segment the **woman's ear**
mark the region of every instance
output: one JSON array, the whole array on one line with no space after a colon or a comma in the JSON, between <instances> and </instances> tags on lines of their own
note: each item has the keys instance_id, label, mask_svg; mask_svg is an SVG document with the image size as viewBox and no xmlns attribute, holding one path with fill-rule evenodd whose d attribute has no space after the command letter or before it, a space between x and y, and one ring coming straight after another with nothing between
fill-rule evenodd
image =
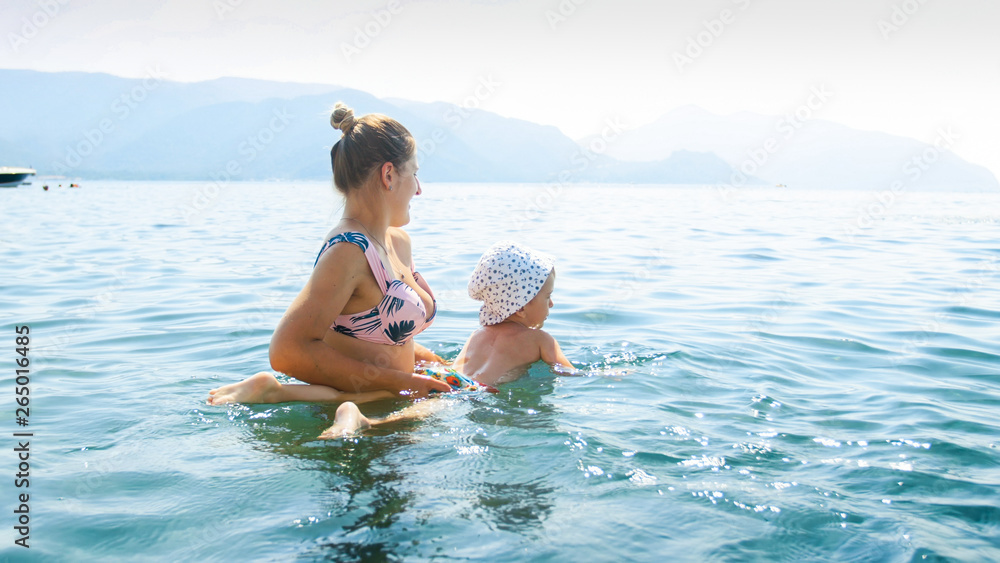
<instances>
[{"instance_id":1,"label":"woman's ear","mask_svg":"<svg viewBox=\"0 0 1000 563\"><path fill-rule=\"evenodd\" d=\"M392 182L394 178L395 171L392 162L385 162L382 166L380 172L380 178L384 187L388 188L392 186Z\"/></svg>"},{"instance_id":2,"label":"woman's ear","mask_svg":"<svg viewBox=\"0 0 1000 563\"><path fill-rule=\"evenodd\" d=\"M524 309L523 307L519 309L512 315L520 316L518 317L524 318L526 315L525 311L524 313Z\"/></svg>"}]
</instances>

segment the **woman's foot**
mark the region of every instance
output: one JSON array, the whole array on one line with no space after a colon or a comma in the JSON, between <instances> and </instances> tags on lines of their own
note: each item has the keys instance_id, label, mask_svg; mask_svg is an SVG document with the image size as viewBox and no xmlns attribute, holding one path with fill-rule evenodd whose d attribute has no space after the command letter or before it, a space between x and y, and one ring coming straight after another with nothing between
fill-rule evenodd
<instances>
[{"instance_id":1,"label":"woman's foot","mask_svg":"<svg viewBox=\"0 0 1000 563\"><path fill-rule=\"evenodd\" d=\"M273 403L274 394L281 388L281 383L269 372L260 372L238 383L227 385L209 391L210 396L207 400L208 405L219 405L231 403Z\"/></svg>"},{"instance_id":2,"label":"woman's foot","mask_svg":"<svg viewBox=\"0 0 1000 563\"><path fill-rule=\"evenodd\" d=\"M336 439L350 436L360 430L371 427L371 421L363 415L357 406L352 402L345 402L339 406L336 412L334 424L322 433L318 438L321 439Z\"/></svg>"}]
</instances>

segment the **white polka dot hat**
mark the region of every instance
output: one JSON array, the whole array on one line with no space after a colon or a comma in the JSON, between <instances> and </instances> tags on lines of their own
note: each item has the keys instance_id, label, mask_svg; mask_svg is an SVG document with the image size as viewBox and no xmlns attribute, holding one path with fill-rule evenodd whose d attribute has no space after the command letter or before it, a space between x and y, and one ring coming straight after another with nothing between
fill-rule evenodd
<instances>
[{"instance_id":1,"label":"white polka dot hat","mask_svg":"<svg viewBox=\"0 0 1000 563\"><path fill-rule=\"evenodd\" d=\"M500 323L520 309L536 296L554 267L554 259L511 241L502 241L495 244L483 254L472 275L468 287L470 297L483 302L479 316L480 324L484 326Z\"/></svg>"}]
</instances>

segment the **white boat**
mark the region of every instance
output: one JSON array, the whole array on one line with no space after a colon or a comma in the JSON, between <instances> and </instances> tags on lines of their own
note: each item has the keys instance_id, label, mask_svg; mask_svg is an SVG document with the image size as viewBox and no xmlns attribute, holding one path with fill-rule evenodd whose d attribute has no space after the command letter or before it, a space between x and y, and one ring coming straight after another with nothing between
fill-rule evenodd
<instances>
[{"instance_id":1,"label":"white boat","mask_svg":"<svg viewBox=\"0 0 1000 563\"><path fill-rule=\"evenodd\" d=\"M17 187L29 176L37 174L35 170L30 168L10 167L0 167L0 187Z\"/></svg>"}]
</instances>

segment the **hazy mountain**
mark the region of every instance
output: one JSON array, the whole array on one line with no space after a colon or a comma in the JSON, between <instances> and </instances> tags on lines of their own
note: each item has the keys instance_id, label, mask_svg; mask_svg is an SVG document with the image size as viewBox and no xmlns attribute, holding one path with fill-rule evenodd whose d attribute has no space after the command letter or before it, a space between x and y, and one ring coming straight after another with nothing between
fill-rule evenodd
<instances>
[{"instance_id":1,"label":"hazy mountain","mask_svg":"<svg viewBox=\"0 0 1000 563\"><path fill-rule=\"evenodd\" d=\"M895 182L902 182L905 188L966 188L990 190L1000 189L997 179L988 169L964 161L945 148L952 142L949 131L942 130L935 142L946 149L912 139L877 132L856 130L824 120L766 116L745 112L724 116L715 115L695 106L685 106L670 112L651 124L628 131L609 148L608 155L627 161L647 161L665 157L680 149L716 154L735 169L746 168L768 183L807 188L887 189Z\"/></svg>"},{"instance_id":2,"label":"hazy mountain","mask_svg":"<svg viewBox=\"0 0 1000 563\"><path fill-rule=\"evenodd\" d=\"M420 142L421 177L428 181L511 182L593 181L663 183L711 183L724 180L733 170L715 155L684 152L647 163L627 163L583 149L555 128L445 103L421 103L402 100L382 100L361 91L331 85L295 84L227 78L191 84L170 82L153 71L146 79L128 79L102 74L0 70L5 89L0 90L0 152L5 165L32 165L42 174L54 174L90 178L155 179L205 179L330 178L329 149L341 134L328 125L329 108L336 100L344 100L360 114L379 111L403 122Z\"/></svg>"},{"instance_id":3,"label":"hazy mountain","mask_svg":"<svg viewBox=\"0 0 1000 563\"><path fill-rule=\"evenodd\" d=\"M899 180L907 187L1000 188L991 172L919 141L874 132L860 131L817 119L792 125L780 118L743 113L720 117L693 106L678 108L649 125L625 131L595 154L588 138L575 143L556 128L442 102L429 103L377 98L365 92L332 85L286 83L230 78L194 83L171 82L152 68L145 79L128 79L102 74L66 72L56 73L0 69L0 165L32 166L43 174L90 178L151 179L326 179L330 177L329 148L341 135L327 123L332 102L343 99L359 114L380 112L404 122L419 142L422 179L429 181L474 182L583 182L685 184L786 184L791 187L886 189Z\"/></svg>"}]
</instances>

